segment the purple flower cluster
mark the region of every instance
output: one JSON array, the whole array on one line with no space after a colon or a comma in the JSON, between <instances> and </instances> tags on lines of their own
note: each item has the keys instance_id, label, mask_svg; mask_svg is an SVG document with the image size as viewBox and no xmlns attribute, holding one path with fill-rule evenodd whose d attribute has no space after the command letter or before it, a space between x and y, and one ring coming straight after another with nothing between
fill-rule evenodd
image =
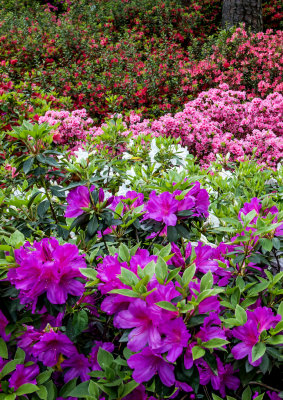
<instances>
[{"instance_id":1,"label":"purple flower cluster","mask_svg":"<svg viewBox=\"0 0 283 400\"><path fill-rule=\"evenodd\" d=\"M256 211L256 215L251 222L252 224L256 224L258 217L266 218L269 214L274 215L274 217L272 221L273 224L280 222L278 219L279 209L275 206L273 206L269 208L263 208L261 201L258 198L254 197L256 198L252 198L250 202L245 202L243 208L240 209L238 216L239 220L242 221L242 214L246 215L253 210ZM283 236L283 222L280 226L275 229L274 235L277 236Z\"/></svg>"},{"instance_id":2,"label":"purple flower cluster","mask_svg":"<svg viewBox=\"0 0 283 400\"><path fill-rule=\"evenodd\" d=\"M180 201L176 197L181 195L182 191L181 190L177 190L172 193L168 192L164 192L157 196L155 191L151 192L149 199L144 208L145 213L143 217L144 220L150 219L161 222L167 226L176 226L178 219L183 218L177 215L182 211L191 211L191 217L208 217L209 195L205 189L200 189L200 183L195 181L193 188L189 190Z\"/></svg>"},{"instance_id":3,"label":"purple flower cluster","mask_svg":"<svg viewBox=\"0 0 283 400\"><path fill-rule=\"evenodd\" d=\"M43 239L39 242L34 241L33 246L28 242L19 249L15 249L15 259L18 266L9 270L8 275L8 279L19 291L19 296L22 304L31 304L34 312L37 302L39 296L46 294L48 301L53 304L63 304L67 302L68 295L81 296L84 290L84 284L77 279L83 277L79 269L86 267L84 256L79 254L79 250L75 245L67 243L60 246L58 240L52 237L47 239Z\"/></svg>"}]
</instances>

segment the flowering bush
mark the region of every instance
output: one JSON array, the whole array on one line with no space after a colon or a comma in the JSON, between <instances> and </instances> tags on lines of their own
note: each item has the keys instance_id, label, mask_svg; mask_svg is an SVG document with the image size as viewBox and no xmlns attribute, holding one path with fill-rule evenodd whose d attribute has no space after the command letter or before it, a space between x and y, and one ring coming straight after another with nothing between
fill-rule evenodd
<instances>
[{"instance_id":1,"label":"flowering bush","mask_svg":"<svg viewBox=\"0 0 283 400\"><path fill-rule=\"evenodd\" d=\"M242 161L246 155L254 156L262 163L275 167L282 157L283 146L282 137L283 130L282 125L283 97L278 93L269 94L265 99L255 98L249 101L245 92L229 90L228 85L223 84L217 89L211 89L206 92L201 92L196 99L187 103L183 111L178 113L173 116L169 114L161 117L157 120L142 119L140 115L130 114L128 129L122 133L124 136L130 134L134 137L149 135L154 137L163 136L180 138L182 144L186 146L189 152L198 158L202 164L207 164L216 159L216 153L229 154L235 160ZM103 134L101 127L93 130L95 135Z\"/></svg>"},{"instance_id":2,"label":"flowering bush","mask_svg":"<svg viewBox=\"0 0 283 400\"><path fill-rule=\"evenodd\" d=\"M135 139L125 136L127 152L112 152L108 143L102 144L109 132L114 132L113 148L122 140L116 131L124 124L115 117L96 138L102 140L100 147L91 141L71 154L58 145L55 151L51 146L54 135L51 125L25 123L9 132L23 150L22 157L11 156L9 170L3 162L0 172L5 183L0 192L1 215L0 288L2 299L0 315L0 398L7 399L126 399L202 398L225 399L262 399L265 394L272 400L281 397L279 384L282 373L282 281L281 262L283 225L279 188L282 184L282 167L272 170L245 159L238 166L227 156L218 155L207 170L202 169L175 138L138 135ZM212 105L201 96L194 105L207 111ZM235 93L216 90L215 95L228 101ZM265 124L270 116L254 116L253 124ZM221 103L220 114L214 116L220 125L225 102ZM12 168L16 168L13 178L9 181ZM132 122L137 123L136 116L131 114Z\"/></svg>"}]
</instances>

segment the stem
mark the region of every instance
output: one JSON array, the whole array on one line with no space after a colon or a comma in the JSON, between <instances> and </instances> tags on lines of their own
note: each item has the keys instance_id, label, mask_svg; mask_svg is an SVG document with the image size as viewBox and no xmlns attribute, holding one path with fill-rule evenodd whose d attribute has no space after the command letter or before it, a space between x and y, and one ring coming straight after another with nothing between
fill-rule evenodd
<instances>
[{"instance_id":1,"label":"stem","mask_svg":"<svg viewBox=\"0 0 283 400\"><path fill-rule=\"evenodd\" d=\"M45 181L43 177L41 177L41 181L43 186L45 190L45 193L50 204L50 207L52 215L57 225L58 222L56 214L54 209L53 206L51 198L48 192L48 191Z\"/></svg>"},{"instance_id":2,"label":"stem","mask_svg":"<svg viewBox=\"0 0 283 400\"><path fill-rule=\"evenodd\" d=\"M252 382L249 382L249 384L245 386L245 387L249 385L258 385L266 388L267 389L280 393L280 390L270 386L263 383L258 382L254 381L250 381Z\"/></svg>"}]
</instances>

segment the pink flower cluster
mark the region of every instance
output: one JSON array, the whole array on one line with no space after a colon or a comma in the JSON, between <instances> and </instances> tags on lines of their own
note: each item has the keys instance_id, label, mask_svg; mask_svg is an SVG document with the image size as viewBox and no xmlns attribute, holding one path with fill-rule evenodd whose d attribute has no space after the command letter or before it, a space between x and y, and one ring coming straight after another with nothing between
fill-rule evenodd
<instances>
[{"instance_id":1,"label":"pink flower cluster","mask_svg":"<svg viewBox=\"0 0 283 400\"><path fill-rule=\"evenodd\" d=\"M278 93L269 94L265 99L255 98L249 101L245 92L229 90L228 84L222 84L219 88L200 93L196 99L187 103L183 111L174 115L168 114L154 121L146 119L141 122L139 118L131 116L128 132L132 132L134 136L151 134L153 136L172 136L181 139L182 145L187 146L189 151L200 159L203 165L215 160L216 153L226 154L229 152L234 160L242 161L245 155L251 156L256 147L255 155L260 163L265 163L273 167L277 164L282 156L283 148L283 141L282 137L283 129L282 117L283 107L283 96Z\"/></svg>"},{"instance_id":2,"label":"pink flower cluster","mask_svg":"<svg viewBox=\"0 0 283 400\"><path fill-rule=\"evenodd\" d=\"M70 144L75 145L85 140L87 135L89 131L90 125L93 124L93 120L89 118L85 109L81 109L70 112L68 111L47 111L45 115L39 118L39 123L47 122L49 125L53 126L60 123L59 127L55 131L53 138L54 142L60 144Z\"/></svg>"}]
</instances>

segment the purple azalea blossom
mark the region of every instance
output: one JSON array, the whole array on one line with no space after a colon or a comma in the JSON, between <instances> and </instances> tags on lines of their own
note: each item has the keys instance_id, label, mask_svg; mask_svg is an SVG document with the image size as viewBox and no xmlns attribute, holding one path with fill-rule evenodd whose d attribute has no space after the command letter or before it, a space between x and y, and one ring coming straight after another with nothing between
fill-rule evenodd
<instances>
[{"instance_id":1,"label":"purple azalea blossom","mask_svg":"<svg viewBox=\"0 0 283 400\"><path fill-rule=\"evenodd\" d=\"M232 353L235 359L241 359L248 356L248 360L251 365L256 366L260 365L261 361L261 358L254 362L252 362L252 349L255 344L258 343L260 334L258 330L257 325L252 320L248 320L244 325L234 328L232 332L234 337L242 341L232 348Z\"/></svg>"},{"instance_id":2,"label":"purple azalea blossom","mask_svg":"<svg viewBox=\"0 0 283 400\"><path fill-rule=\"evenodd\" d=\"M160 327L159 331L166 336L162 341L161 352L168 352L166 357L169 362L175 362L180 355L182 354L183 348L187 347L189 338L191 337L182 318L180 317L168 323L167 322Z\"/></svg>"},{"instance_id":3,"label":"purple azalea blossom","mask_svg":"<svg viewBox=\"0 0 283 400\"><path fill-rule=\"evenodd\" d=\"M36 364L31 365L26 367L22 364L17 364L16 369L12 374L9 380L9 386L10 388L14 388L14 390L17 390L21 385L29 383L32 384L37 384L35 377L38 375L40 371L38 365Z\"/></svg>"},{"instance_id":4,"label":"purple azalea blossom","mask_svg":"<svg viewBox=\"0 0 283 400\"><path fill-rule=\"evenodd\" d=\"M152 261L157 262L158 257L150 254L147 249L138 249L133 257L131 258L130 263L130 268L132 271L133 272L137 274L138 268L139 265L142 269L148 264Z\"/></svg>"},{"instance_id":5,"label":"purple azalea blossom","mask_svg":"<svg viewBox=\"0 0 283 400\"><path fill-rule=\"evenodd\" d=\"M220 324L221 326L221 321L216 313L211 313L209 316L204 319L203 326L200 327L200 330L195 336L199 338L204 342L208 341L215 338L218 338L226 340L226 336L225 332L221 329Z\"/></svg>"},{"instance_id":6,"label":"purple azalea blossom","mask_svg":"<svg viewBox=\"0 0 283 400\"><path fill-rule=\"evenodd\" d=\"M67 336L60 332L55 332L51 330L42 334L39 340L33 347L32 352L34 356L38 358L39 361L42 361L45 366L52 367L56 365L59 359L59 355L62 354L70 358L76 351L75 347L71 341Z\"/></svg>"},{"instance_id":7,"label":"purple azalea blossom","mask_svg":"<svg viewBox=\"0 0 283 400\"><path fill-rule=\"evenodd\" d=\"M18 346L25 351L26 354L31 355L33 350L33 346L36 342L40 340L42 333L35 330L34 327L30 326L26 326L26 330L18 339Z\"/></svg>"},{"instance_id":8,"label":"purple azalea blossom","mask_svg":"<svg viewBox=\"0 0 283 400\"><path fill-rule=\"evenodd\" d=\"M218 390L220 389L221 381L221 376L224 372L224 368L223 365L218 357L216 357L217 367L218 374L216 376L215 374L212 370L207 363L207 362L202 359L197 360L196 364L199 372L200 382L201 385L207 385L210 381L214 390Z\"/></svg>"},{"instance_id":9,"label":"purple azalea blossom","mask_svg":"<svg viewBox=\"0 0 283 400\"><path fill-rule=\"evenodd\" d=\"M101 305L101 310L105 312L109 315L111 315L123 310L126 310L131 302L131 298L126 296L111 294L104 299Z\"/></svg>"},{"instance_id":10,"label":"purple azalea blossom","mask_svg":"<svg viewBox=\"0 0 283 400\"><path fill-rule=\"evenodd\" d=\"M266 393L268 396L270 400L282 400L276 392L267 391Z\"/></svg>"},{"instance_id":11,"label":"purple azalea blossom","mask_svg":"<svg viewBox=\"0 0 283 400\"><path fill-rule=\"evenodd\" d=\"M259 332L260 334L263 330L267 330L276 326L278 322L280 322L282 318L279 314L275 316L274 315L271 309L266 307L258 307L253 310L254 311L249 311L248 309L247 313L248 321L250 320L254 322L255 326L256 325Z\"/></svg>"},{"instance_id":12,"label":"purple azalea blossom","mask_svg":"<svg viewBox=\"0 0 283 400\"><path fill-rule=\"evenodd\" d=\"M228 364L224 365L224 372L222 369L220 385L219 389L221 396L225 397L226 396L226 392L225 387L229 388L231 390L236 391L240 385L240 379L237 377L233 375L235 371L234 372L233 367L231 364Z\"/></svg>"},{"instance_id":13,"label":"purple azalea blossom","mask_svg":"<svg viewBox=\"0 0 283 400\"><path fill-rule=\"evenodd\" d=\"M75 278L82 277L80 269L87 267L83 256L79 254L79 250L75 245L67 243L63 245L59 245L58 241L52 237L47 239L43 239L39 242L34 242L33 246L27 247L27 244L18 250L15 250L15 255L16 261L20 266L10 269L7 276L9 281L20 291L21 304L32 303L34 312L36 306L37 298L45 292L48 300L53 304L64 304L67 300L68 295L81 296L84 290L84 285Z\"/></svg>"},{"instance_id":14,"label":"purple azalea blossom","mask_svg":"<svg viewBox=\"0 0 283 400\"><path fill-rule=\"evenodd\" d=\"M143 349L148 343L151 348L155 349L161 346L161 337L157 327L158 322L160 322L160 314L156 309L147 306L146 302L140 299L135 299L129 306L128 310L122 311L118 314L115 320L115 325L119 328L125 329L134 328L129 335L128 348L133 351L137 351Z\"/></svg>"},{"instance_id":15,"label":"purple azalea blossom","mask_svg":"<svg viewBox=\"0 0 283 400\"><path fill-rule=\"evenodd\" d=\"M8 320L2 312L0 309L0 337L1 337L6 341L8 341L11 335L6 335L5 330L5 329L8 324Z\"/></svg>"},{"instance_id":16,"label":"purple azalea blossom","mask_svg":"<svg viewBox=\"0 0 283 400\"><path fill-rule=\"evenodd\" d=\"M83 208L87 208L90 207L90 198L89 189L85 186L77 186L77 187L73 189L68 193L67 198L67 202L68 204L65 213L65 217L68 218L72 218L77 217L83 214L84 212ZM91 190L95 189L94 188L94 187L90 189Z\"/></svg>"},{"instance_id":17,"label":"purple azalea blossom","mask_svg":"<svg viewBox=\"0 0 283 400\"><path fill-rule=\"evenodd\" d=\"M255 344L258 343L260 334L263 330L267 330L276 326L278 322L280 322L282 317L279 315L274 316L272 310L266 307L258 307L251 311L247 311L248 321L242 326L234 328L232 332L234 337L243 341L239 343L232 349L232 353L235 359L241 359L247 356L250 364L254 366L260 366L261 358L253 363L252 360L252 349Z\"/></svg>"},{"instance_id":18,"label":"purple azalea blossom","mask_svg":"<svg viewBox=\"0 0 283 400\"><path fill-rule=\"evenodd\" d=\"M68 369L64 376L64 381L65 383L77 377L80 377L81 381L86 381L90 379L89 375L88 374L90 371L90 362L83 354L75 353L68 359L63 361L61 364L62 369L68 368Z\"/></svg>"},{"instance_id":19,"label":"purple azalea blossom","mask_svg":"<svg viewBox=\"0 0 283 400\"><path fill-rule=\"evenodd\" d=\"M172 386L175 382L174 371L174 367L164 360L161 356L154 353L150 348L146 347L142 351L141 353L132 355L128 360L128 364L134 371L132 376L135 381L139 383L142 383L150 380L155 374L157 372L163 384L168 387Z\"/></svg>"},{"instance_id":20,"label":"purple azalea blossom","mask_svg":"<svg viewBox=\"0 0 283 400\"><path fill-rule=\"evenodd\" d=\"M98 270L97 277L104 283L99 284L99 289L103 295L114 289L123 288L128 288L120 280L118 277L121 273L121 267L128 268L128 264L126 262L120 263L118 260L118 253L113 256L109 255L104 258L102 263L98 265L97 272Z\"/></svg>"},{"instance_id":21,"label":"purple azalea blossom","mask_svg":"<svg viewBox=\"0 0 283 400\"><path fill-rule=\"evenodd\" d=\"M177 222L177 218L176 214L178 210L178 201L175 199L173 194L168 192L164 192L157 196L155 191L150 193L149 199L144 208L145 213L142 219L150 219L164 223L167 226L175 226Z\"/></svg>"},{"instance_id":22,"label":"purple azalea blossom","mask_svg":"<svg viewBox=\"0 0 283 400\"><path fill-rule=\"evenodd\" d=\"M242 220L241 214L247 215L250 212L254 210L256 211L257 215L259 215L261 210L262 206L259 199L255 197L256 198L252 198L250 202L245 202L243 208L241 208L238 215L238 218L241 222ZM253 224L255 224L257 220L257 216L255 216L251 222Z\"/></svg>"},{"instance_id":23,"label":"purple azalea blossom","mask_svg":"<svg viewBox=\"0 0 283 400\"><path fill-rule=\"evenodd\" d=\"M201 301L198 306L198 310L200 314L205 314L212 311L219 312L220 310L220 303L217 297L218 296L211 296ZM190 281L189 286L191 293L189 296L189 300L191 300L192 296L195 295L192 289L197 290L195 291L200 292L200 282Z\"/></svg>"},{"instance_id":24,"label":"purple azalea blossom","mask_svg":"<svg viewBox=\"0 0 283 400\"><path fill-rule=\"evenodd\" d=\"M92 370L101 370L101 368L99 364L98 365L97 357L99 349L100 348L101 348L109 352L113 352L114 350L114 344L110 342L95 341L95 346L94 346L91 351L89 360Z\"/></svg>"},{"instance_id":25,"label":"purple azalea blossom","mask_svg":"<svg viewBox=\"0 0 283 400\"><path fill-rule=\"evenodd\" d=\"M208 208L210 203L209 201L209 197L208 192L204 189L200 189L200 184L198 181L192 184L193 185L194 185L192 189L187 193L187 196L191 196L195 198L194 216L205 217L206 219L209 215Z\"/></svg>"}]
</instances>

